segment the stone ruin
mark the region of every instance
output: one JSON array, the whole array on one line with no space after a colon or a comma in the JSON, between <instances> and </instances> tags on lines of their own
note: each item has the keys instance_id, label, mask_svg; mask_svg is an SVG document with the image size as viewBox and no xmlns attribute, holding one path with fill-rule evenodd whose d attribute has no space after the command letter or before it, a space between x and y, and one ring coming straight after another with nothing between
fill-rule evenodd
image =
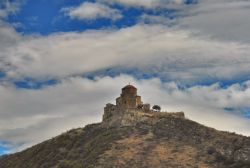
<instances>
[{"instance_id":1,"label":"stone ruin","mask_svg":"<svg viewBox=\"0 0 250 168\"><path fill-rule=\"evenodd\" d=\"M150 104L146 103L145 105L141 100L141 96L137 95L137 88L130 84L122 88L122 92L120 96L116 100L116 105L110 103L106 104L106 106L104 109L103 122L102 120L103 125L108 126L128 126L135 125L139 122L148 122L152 124L156 123L159 119L168 117L172 117L185 118L185 116L183 112L177 112L173 113L165 112L156 112L150 108Z\"/></svg>"}]
</instances>

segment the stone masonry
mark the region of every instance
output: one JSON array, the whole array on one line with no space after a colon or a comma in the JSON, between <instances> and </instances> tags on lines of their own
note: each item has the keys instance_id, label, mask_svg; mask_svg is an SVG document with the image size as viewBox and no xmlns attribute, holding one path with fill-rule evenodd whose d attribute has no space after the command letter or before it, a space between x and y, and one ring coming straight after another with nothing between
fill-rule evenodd
<instances>
[{"instance_id":1,"label":"stone masonry","mask_svg":"<svg viewBox=\"0 0 250 168\"><path fill-rule=\"evenodd\" d=\"M139 122L147 122L151 124L152 124L156 123L159 119L169 117L174 117L185 118L184 113L182 112L171 113L167 112L156 112L150 109L150 104L144 104L141 99L141 98L142 97L137 95L137 88L132 85L128 85L124 87L123 86L121 95L116 100L116 105L110 103L106 104L106 106L104 109L103 121L103 125L108 126L128 126L135 125Z\"/></svg>"}]
</instances>

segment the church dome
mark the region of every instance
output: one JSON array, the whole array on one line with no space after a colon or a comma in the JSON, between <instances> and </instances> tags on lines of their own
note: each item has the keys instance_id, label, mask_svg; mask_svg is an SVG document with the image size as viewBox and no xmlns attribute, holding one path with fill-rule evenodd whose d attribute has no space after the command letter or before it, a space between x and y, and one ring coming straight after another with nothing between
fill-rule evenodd
<instances>
[{"instance_id":1,"label":"church dome","mask_svg":"<svg viewBox=\"0 0 250 168\"><path fill-rule=\"evenodd\" d=\"M138 89L132 85L128 84L130 85L126 85L126 86L122 88L122 90L133 89Z\"/></svg>"},{"instance_id":2,"label":"church dome","mask_svg":"<svg viewBox=\"0 0 250 168\"><path fill-rule=\"evenodd\" d=\"M132 95L136 96L137 94L137 88L132 85L128 84L130 85L126 85L126 86L122 88L122 95Z\"/></svg>"}]
</instances>

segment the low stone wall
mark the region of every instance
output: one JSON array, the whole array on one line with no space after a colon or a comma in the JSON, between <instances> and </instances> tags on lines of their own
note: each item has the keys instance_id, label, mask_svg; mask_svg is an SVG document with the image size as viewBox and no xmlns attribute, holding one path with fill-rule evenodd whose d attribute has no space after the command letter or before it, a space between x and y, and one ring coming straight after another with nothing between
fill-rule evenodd
<instances>
[{"instance_id":1,"label":"low stone wall","mask_svg":"<svg viewBox=\"0 0 250 168\"><path fill-rule=\"evenodd\" d=\"M152 112L146 112L146 113L141 110L135 109L127 109L125 110L119 110L112 113L113 115L110 116L110 118L105 118L107 119L103 120L103 125L108 126L133 126L140 122L145 122L152 125L158 122L160 119L165 118L174 117L181 118L185 118L185 116L183 112L176 112L172 113L166 112L156 112L150 111Z\"/></svg>"},{"instance_id":2,"label":"low stone wall","mask_svg":"<svg viewBox=\"0 0 250 168\"><path fill-rule=\"evenodd\" d=\"M165 118L173 117L180 118L185 118L185 116L183 112L170 113L164 112L152 112L146 113L134 111L127 111L123 116L121 122L121 126L128 126L135 125L140 122L145 122L152 125L158 122L160 119Z\"/></svg>"}]
</instances>

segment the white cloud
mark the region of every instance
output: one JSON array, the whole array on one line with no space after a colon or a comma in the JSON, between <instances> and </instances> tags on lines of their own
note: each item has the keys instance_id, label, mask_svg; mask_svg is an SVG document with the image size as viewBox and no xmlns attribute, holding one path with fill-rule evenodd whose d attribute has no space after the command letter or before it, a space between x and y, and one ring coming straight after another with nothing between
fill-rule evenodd
<instances>
[{"instance_id":1,"label":"white cloud","mask_svg":"<svg viewBox=\"0 0 250 168\"><path fill-rule=\"evenodd\" d=\"M177 5L181 5L184 4L185 0L98 0L99 2L111 4L120 4L131 7L136 7L153 8L159 7L162 8L169 7L173 7Z\"/></svg>"},{"instance_id":2,"label":"white cloud","mask_svg":"<svg viewBox=\"0 0 250 168\"><path fill-rule=\"evenodd\" d=\"M199 0L197 5L190 6L182 11L183 18L180 18L179 23L183 28L188 29L192 31L196 31L198 34L210 36L211 38L228 41L234 41L245 42L250 43L250 33L248 33L250 28L250 1L246 0Z\"/></svg>"},{"instance_id":3,"label":"white cloud","mask_svg":"<svg viewBox=\"0 0 250 168\"><path fill-rule=\"evenodd\" d=\"M13 1L7 0L4 0L0 1L0 18L3 17L5 17L9 15L10 14L16 13L19 9L21 5L23 2L23 0L18 0L11 2Z\"/></svg>"},{"instance_id":4,"label":"white cloud","mask_svg":"<svg viewBox=\"0 0 250 168\"><path fill-rule=\"evenodd\" d=\"M161 10L158 8L168 8L179 9L174 14L174 21L178 20L180 28L186 30L197 33L197 35L202 36L206 35L207 36L218 40L231 41L236 41L246 43L250 43L250 33L246 33L250 30L250 24L249 20L250 16L250 1L246 0L198 0L196 4L190 5L185 5L186 0L99 0L100 3L115 4L119 4L131 7L143 7L152 9L156 11ZM155 17L151 16L151 20L155 21L158 23L166 23L167 19L165 20L159 17ZM149 17L150 16L144 15L145 16Z\"/></svg>"},{"instance_id":5,"label":"white cloud","mask_svg":"<svg viewBox=\"0 0 250 168\"><path fill-rule=\"evenodd\" d=\"M10 67L10 63L11 64L7 59L10 48L17 45L18 41L19 41L22 39L20 35L9 25L8 24L3 22L0 20L0 55L0 71L2 70L6 71L11 70L9 69L14 67Z\"/></svg>"},{"instance_id":6,"label":"white cloud","mask_svg":"<svg viewBox=\"0 0 250 168\"><path fill-rule=\"evenodd\" d=\"M172 26L177 23L176 20L170 19L163 16L155 15L146 14L142 14L139 19L140 22L150 24L157 24L161 25Z\"/></svg>"},{"instance_id":7,"label":"white cloud","mask_svg":"<svg viewBox=\"0 0 250 168\"><path fill-rule=\"evenodd\" d=\"M214 78L218 80L232 80L236 78L249 76L250 50L248 30L249 26L247 20L250 16L248 10L248 1L200 0L198 4L183 9L182 16L188 16L178 19L179 26L165 27L169 24L160 16L143 15L141 19L148 19L158 25L144 25L140 24L118 30L111 29L80 32L56 33L45 37L39 36L21 36L9 25L0 21L0 71L4 70L10 78L17 78L21 76L33 77L37 79L50 77L67 78L57 85L37 90L20 90L5 84L0 84L0 139L10 141L16 144L24 142L24 146L19 146L21 149L56 135L66 130L93 122L100 121L104 104L113 100L119 93L121 87L129 82L136 84L145 101L160 105L169 111L185 111L187 117L217 129L233 131L247 135L250 135L249 119L243 118L240 114L224 112L225 107L236 108L249 107L250 84L246 82L244 87L236 84L226 88L221 88L216 84L209 86L196 86L189 88L179 89L176 83L162 83L159 79L145 80L139 81L127 76L122 76L115 78L104 77L93 81L80 78L67 79L68 76L90 72L112 67L127 68L137 68L145 73L153 72L164 78L184 82L195 82ZM104 5L104 0L89 7L83 4L79 7L68 10L69 14L74 11L71 17L91 19L98 17L117 19L119 12ZM158 8L160 4L181 4L183 1L155 1L113 0L108 3L118 3L132 6L150 8Z\"/></svg>"},{"instance_id":8,"label":"white cloud","mask_svg":"<svg viewBox=\"0 0 250 168\"><path fill-rule=\"evenodd\" d=\"M142 97L144 102L161 105L164 110L171 111L184 111L187 117L194 120L211 127L214 127L221 130L232 131L250 136L250 120L238 116L240 115L227 113L222 109L228 106L232 107L245 106L250 106L250 82L246 83L244 90L237 84L224 89L215 84L210 86L199 86L183 89L179 89L175 83L162 83L159 79L143 80L137 80L129 76L123 75L115 78L106 77L91 80L80 78L72 78L63 80L60 84L37 90L21 90L8 86L0 86L0 139L11 142L15 144L23 144L14 150L22 149L57 135L64 131L78 127L83 127L86 123L100 122L105 104L110 102L114 104L115 98L119 96L121 87L130 82L139 88L139 93Z\"/></svg>"},{"instance_id":9,"label":"white cloud","mask_svg":"<svg viewBox=\"0 0 250 168\"><path fill-rule=\"evenodd\" d=\"M190 32L179 29L166 27L159 25L137 25L135 26L118 30L95 30L76 33L76 32L53 34L46 37L24 37L10 45L4 47L4 49L0 56L5 63L9 66L7 72L9 76L29 76L37 78L44 77L64 77L70 75L94 71L112 67L123 67L138 68L146 73L149 72L154 72L165 78L172 80L177 80L193 82L208 78L221 79L232 79L236 77L247 75L249 72L249 66L250 58L248 54L250 51L250 46L246 44L216 41L205 37L197 37Z\"/></svg>"},{"instance_id":10,"label":"white cloud","mask_svg":"<svg viewBox=\"0 0 250 168\"><path fill-rule=\"evenodd\" d=\"M153 72L164 78L172 80L187 81L195 82L210 78L217 80L231 80L235 78L247 76L250 59L248 55L250 51L250 44L241 42L248 37L246 28L248 23L240 19L234 20L241 22L232 26L223 26L222 22L208 30L204 29L202 34L197 35L196 31L202 31L202 28L197 27L200 21L210 22L214 18L220 18L215 16L207 19L202 18L192 25L194 26L187 25L189 19L194 19L199 16L204 16L209 13L218 13L223 12L226 7L234 9L239 6L237 9L245 11L243 7L249 1L239 3L232 1L225 6L221 5L215 6L216 5L209 6L210 1L199 1L200 5L191 6L191 10L184 10L184 14L190 16L179 20L180 26L170 28L160 23L165 22L167 25L173 21L164 20L161 16L155 16L143 15L142 19L150 19L151 22L159 24L157 25L138 25L118 30L96 30L81 32L74 32L53 34L46 37L32 36L21 37L14 29L4 23L0 23L0 47L1 51L0 56L0 69L7 71L8 75L15 77L20 75L27 76L31 76L36 78L43 77L63 77L74 74L80 74L112 67L125 67L138 68L146 73ZM235 38L234 42L217 40L217 39L230 38L237 34L241 40ZM228 27L222 30L227 34L212 31L217 27ZM220 33L216 38L210 38L213 33ZM245 24L247 25L241 32L238 28ZM212 1L217 5L225 1ZM191 26L187 28L184 30L183 26ZM239 33L229 33L234 31Z\"/></svg>"},{"instance_id":11,"label":"white cloud","mask_svg":"<svg viewBox=\"0 0 250 168\"><path fill-rule=\"evenodd\" d=\"M90 20L100 18L109 18L113 20L116 20L121 18L122 16L119 10L110 8L110 7L100 3L85 2L78 6L79 7L64 8L62 11L64 12L72 18L75 19L83 20L85 19Z\"/></svg>"}]
</instances>

